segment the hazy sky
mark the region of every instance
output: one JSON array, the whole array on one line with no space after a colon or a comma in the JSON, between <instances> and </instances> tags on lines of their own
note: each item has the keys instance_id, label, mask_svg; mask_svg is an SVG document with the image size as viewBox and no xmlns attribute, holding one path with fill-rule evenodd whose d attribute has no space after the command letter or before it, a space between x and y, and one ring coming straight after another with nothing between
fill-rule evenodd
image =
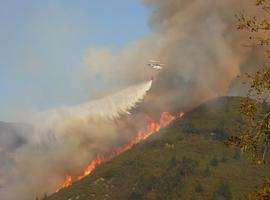
<instances>
[{"instance_id":1,"label":"hazy sky","mask_svg":"<svg viewBox=\"0 0 270 200\"><path fill-rule=\"evenodd\" d=\"M109 47L115 50L120 49L139 38L147 34L149 30L147 24L148 13L141 0L75 0L0 0L0 111L0 120L11 121L23 119L25 114L25 110L34 109L45 109L58 106L76 104L87 99L91 96L91 91L86 91L82 81L83 70L82 69L84 58L88 49L93 46L104 47Z\"/></svg>"}]
</instances>

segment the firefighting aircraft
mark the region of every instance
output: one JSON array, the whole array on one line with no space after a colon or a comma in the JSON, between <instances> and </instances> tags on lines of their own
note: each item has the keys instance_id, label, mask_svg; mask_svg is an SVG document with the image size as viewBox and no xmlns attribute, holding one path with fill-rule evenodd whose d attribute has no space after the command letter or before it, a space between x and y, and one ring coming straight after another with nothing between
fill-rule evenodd
<instances>
[{"instance_id":1,"label":"firefighting aircraft","mask_svg":"<svg viewBox=\"0 0 270 200\"><path fill-rule=\"evenodd\" d=\"M165 64L161 64L161 62L160 61L150 60L149 61L148 66L152 67L152 68L157 70L161 70Z\"/></svg>"}]
</instances>

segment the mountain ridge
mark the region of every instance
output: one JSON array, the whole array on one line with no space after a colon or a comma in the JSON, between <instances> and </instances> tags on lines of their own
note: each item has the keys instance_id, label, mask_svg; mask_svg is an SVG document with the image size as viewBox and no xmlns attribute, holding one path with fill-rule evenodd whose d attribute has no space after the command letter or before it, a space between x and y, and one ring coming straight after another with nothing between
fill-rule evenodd
<instances>
[{"instance_id":1,"label":"mountain ridge","mask_svg":"<svg viewBox=\"0 0 270 200\"><path fill-rule=\"evenodd\" d=\"M208 101L200 105L187 113L183 119L175 121L167 128L160 131L141 143L131 150L121 155L109 162L97 167L93 173L69 187L49 196L47 199L52 200L121 199L135 200L148 199L215 199L245 199L250 192L257 186L261 184L263 180L270 172L270 168L269 164L262 166L257 166L243 158L237 150L225 147L224 142L229 135L236 134L241 118L238 112L242 98L240 97L220 97Z\"/></svg>"}]
</instances>

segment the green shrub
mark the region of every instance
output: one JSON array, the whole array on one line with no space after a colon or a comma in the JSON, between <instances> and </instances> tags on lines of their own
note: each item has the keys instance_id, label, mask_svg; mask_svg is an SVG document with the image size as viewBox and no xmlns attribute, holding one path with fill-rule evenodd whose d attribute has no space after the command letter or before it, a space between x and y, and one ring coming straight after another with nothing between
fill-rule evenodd
<instances>
[{"instance_id":1,"label":"green shrub","mask_svg":"<svg viewBox=\"0 0 270 200\"><path fill-rule=\"evenodd\" d=\"M143 196L140 194L136 192L132 192L130 196L129 195L128 200L143 200Z\"/></svg>"},{"instance_id":2,"label":"green shrub","mask_svg":"<svg viewBox=\"0 0 270 200\"><path fill-rule=\"evenodd\" d=\"M218 166L219 162L217 158L216 157L215 155L211 161L210 160L210 165L213 166Z\"/></svg>"},{"instance_id":3,"label":"green shrub","mask_svg":"<svg viewBox=\"0 0 270 200\"><path fill-rule=\"evenodd\" d=\"M203 171L203 176L206 177L210 176L211 173L208 165Z\"/></svg>"},{"instance_id":4,"label":"green shrub","mask_svg":"<svg viewBox=\"0 0 270 200\"><path fill-rule=\"evenodd\" d=\"M108 169L104 174L104 178L107 179L111 179L112 178L121 176L121 172L122 171L118 170L118 168L110 168L112 169Z\"/></svg>"},{"instance_id":5,"label":"green shrub","mask_svg":"<svg viewBox=\"0 0 270 200\"><path fill-rule=\"evenodd\" d=\"M195 134L193 133L199 133L199 130L196 128L195 128L193 124L187 120L184 122L184 126L183 130L186 134L187 133L193 134L191 133Z\"/></svg>"},{"instance_id":6,"label":"green shrub","mask_svg":"<svg viewBox=\"0 0 270 200\"><path fill-rule=\"evenodd\" d=\"M226 131L225 133L225 130L221 129L215 129L213 132L215 133L215 137L213 137L217 140L219 140L223 141L227 139L228 139L229 136Z\"/></svg>"},{"instance_id":7,"label":"green shrub","mask_svg":"<svg viewBox=\"0 0 270 200\"><path fill-rule=\"evenodd\" d=\"M195 188L195 192L199 193L203 192L203 188L201 184L199 183L198 182Z\"/></svg>"},{"instance_id":8,"label":"green shrub","mask_svg":"<svg viewBox=\"0 0 270 200\"><path fill-rule=\"evenodd\" d=\"M196 167L198 167L198 162L195 160L185 157L183 157L181 163L179 164L180 168L180 170L179 168L181 174L185 176L190 175L194 173Z\"/></svg>"},{"instance_id":9,"label":"green shrub","mask_svg":"<svg viewBox=\"0 0 270 200\"><path fill-rule=\"evenodd\" d=\"M227 162L227 159L225 155L223 153L221 160L220 161L224 163Z\"/></svg>"},{"instance_id":10,"label":"green shrub","mask_svg":"<svg viewBox=\"0 0 270 200\"><path fill-rule=\"evenodd\" d=\"M233 159L238 160L242 159L241 158L240 152L236 150L234 153L233 158Z\"/></svg>"},{"instance_id":11,"label":"green shrub","mask_svg":"<svg viewBox=\"0 0 270 200\"><path fill-rule=\"evenodd\" d=\"M172 168L177 166L177 158L176 160L175 156L172 156L169 162L169 168Z\"/></svg>"},{"instance_id":12,"label":"green shrub","mask_svg":"<svg viewBox=\"0 0 270 200\"><path fill-rule=\"evenodd\" d=\"M210 200L218 200L218 194L217 196L216 192L213 193L211 198L208 199Z\"/></svg>"},{"instance_id":13,"label":"green shrub","mask_svg":"<svg viewBox=\"0 0 270 200\"><path fill-rule=\"evenodd\" d=\"M218 187L217 192L218 195L223 197L227 200L231 200L232 199L232 195L230 186L228 182L226 180L222 179L221 179Z\"/></svg>"},{"instance_id":14,"label":"green shrub","mask_svg":"<svg viewBox=\"0 0 270 200\"><path fill-rule=\"evenodd\" d=\"M224 122L221 122L216 129L213 130L213 131L215 134L214 139L224 141L224 140L228 139L229 135L225 130Z\"/></svg>"}]
</instances>

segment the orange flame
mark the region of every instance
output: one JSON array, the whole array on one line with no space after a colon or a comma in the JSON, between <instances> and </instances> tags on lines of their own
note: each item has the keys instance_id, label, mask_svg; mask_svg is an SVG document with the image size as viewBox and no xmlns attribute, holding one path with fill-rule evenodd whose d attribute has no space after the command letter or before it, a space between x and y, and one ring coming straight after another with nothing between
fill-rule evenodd
<instances>
[{"instance_id":1,"label":"orange flame","mask_svg":"<svg viewBox=\"0 0 270 200\"><path fill-rule=\"evenodd\" d=\"M60 188L55 191L57 192L61 190L61 189L66 188L70 186L71 186L73 181L72 180L72 176L68 176L70 175L66 176L65 180L62 184Z\"/></svg>"},{"instance_id":2,"label":"orange flame","mask_svg":"<svg viewBox=\"0 0 270 200\"><path fill-rule=\"evenodd\" d=\"M180 112L179 114L179 118L183 118L185 114L184 112Z\"/></svg>"},{"instance_id":3,"label":"orange flame","mask_svg":"<svg viewBox=\"0 0 270 200\"><path fill-rule=\"evenodd\" d=\"M119 155L131 149L142 141L146 139L153 134L157 132L162 128L165 128L177 118L169 113L170 112L163 112L161 115L159 122L155 122L151 116L149 115L146 116L147 122L147 129L144 131L139 131L137 135L134 140L133 140L129 143L117 149L107 156L97 155L95 159L88 165L86 169L83 173L82 175L73 178L72 176L68 175L65 180L61 185L56 191L57 192L72 185L75 182L87 176L93 172L95 168L103 163L110 161ZM180 112L178 118L182 118L184 116L184 112Z\"/></svg>"}]
</instances>

